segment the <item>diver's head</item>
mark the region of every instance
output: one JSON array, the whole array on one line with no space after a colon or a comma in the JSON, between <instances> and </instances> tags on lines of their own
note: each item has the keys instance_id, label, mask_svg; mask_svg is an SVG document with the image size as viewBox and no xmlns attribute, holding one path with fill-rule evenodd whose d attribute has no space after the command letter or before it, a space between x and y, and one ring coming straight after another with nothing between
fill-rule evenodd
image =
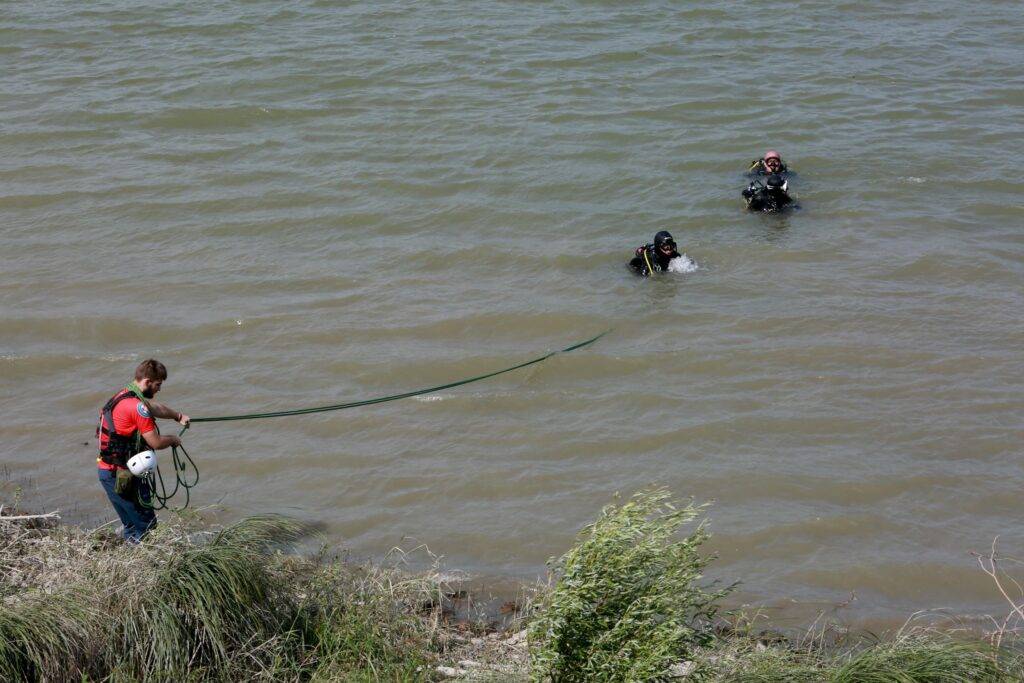
<instances>
[{"instance_id":1,"label":"diver's head","mask_svg":"<svg viewBox=\"0 0 1024 683\"><path fill-rule=\"evenodd\" d=\"M654 238L654 245L656 254L662 258L670 258L677 254L677 246L671 234L667 231L659 231Z\"/></svg>"},{"instance_id":2,"label":"diver's head","mask_svg":"<svg viewBox=\"0 0 1024 683\"><path fill-rule=\"evenodd\" d=\"M766 187L769 191L786 193L788 189L788 181L784 180L779 174L774 173L769 175L765 182Z\"/></svg>"},{"instance_id":3,"label":"diver's head","mask_svg":"<svg viewBox=\"0 0 1024 683\"><path fill-rule=\"evenodd\" d=\"M763 161L764 167L771 173L778 173L782 168L782 160L780 154L774 150L769 150L764 154Z\"/></svg>"}]
</instances>

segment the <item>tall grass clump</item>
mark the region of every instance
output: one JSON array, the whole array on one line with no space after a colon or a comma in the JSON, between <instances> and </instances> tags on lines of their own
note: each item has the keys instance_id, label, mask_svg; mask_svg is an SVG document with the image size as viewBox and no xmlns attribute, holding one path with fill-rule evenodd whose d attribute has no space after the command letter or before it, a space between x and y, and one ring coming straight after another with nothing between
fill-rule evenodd
<instances>
[{"instance_id":1,"label":"tall grass clump","mask_svg":"<svg viewBox=\"0 0 1024 683\"><path fill-rule=\"evenodd\" d=\"M65 594L53 596L38 592L9 607L0 607L0 681L58 680L81 677L81 664L85 659L85 654L96 646L92 639L101 621L101 616L93 601L81 593L69 591Z\"/></svg>"},{"instance_id":2,"label":"tall grass clump","mask_svg":"<svg viewBox=\"0 0 1024 683\"><path fill-rule=\"evenodd\" d=\"M903 630L884 640L861 641L853 645L825 647L823 642L808 648L786 639L765 645L758 638L739 636L720 640L694 654L699 680L739 683L1008 683L1022 680L1018 655L1008 652L1001 653L966 633L961 633L962 639L955 638L954 634L929 628Z\"/></svg>"},{"instance_id":3,"label":"tall grass clump","mask_svg":"<svg viewBox=\"0 0 1024 683\"><path fill-rule=\"evenodd\" d=\"M538 614L529 628L531 676L536 681L643 681L662 677L671 664L685 658L692 649L710 641L708 625L716 613L716 601L729 591L712 591L698 584L709 559L700 555L697 549L709 536L702 522L689 536L679 537L679 529L699 516L702 509L689 504L677 508L664 488L635 494L626 504L605 506L596 522L580 532L574 547L551 565L555 585L540 604Z\"/></svg>"},{"instance_id":4,"label":"tall grass clump","mask_svg":"<svg viewBox=\"0 0 1024 683\"><path fill-rule=\"evenodd\" d=\"M214 533L187 517L170 518L135 547L67 528L29 529L8 523L0 524L0 611L0 681L264 681L405 680L423 678L438 655L441 582L436 572L408 574L399 567L354 566L342 561L281 552L306 532L301 524L278 516L252 517Z\"/></svg>"},{"instance_id":5,"label":"tall grass clump","mask_svg":"<svg viewBox=\"0 0 1024 683\"><path fill-rule=\"evenodd\" d=\"M303 530L297 522L279 517L252 517L220 531L208 543L178 549L160 566L152 568L150 580L123 579L135 590L122 591L112 609L121 613L114 623L108 668L140 677L144 674L178 680L188 671L223 671L230 668L232 655L244 651L260 652L256 645L271 642L289 631L297 613L291 592L271 566L271 552L275 545L293 542Z\"/></svg>"},{"instance_id":6,"label":"tall grass clump","mask_svg":"<svg viewBox=\"0 0 1024 683\"><path fill-rule=\"evenodd\" d=\"M274 546L293 542L303 530L299 523L279 517L258 517L245 520L214 534L191 533L187 526L162 525L137 547L115 546L104 550L86 537L57 531L48 536L46 530L17 532L8 546L28 544L4 558L11 566L25 557L30 564L51 560L58 580L39 576L50 588L32 588L7 595L0 613L0 681L128 680L184 680L188 678L222 678L235 668L240 654L258 670L264 653L257 645L289 635L297 613L293 594L275 567Z\"/></svg>"},{"instance_id":7,"label":"tall grass clump","mask_svg":"<svg viewBox=\"0 0 1024 683\"><path fill-rule=\"evenodd\" d=\"M301 609L307 624L312 630L307 637L306 668L312 681L367 681L388 680L403 681L422 678L422 671L429 668L427 653L432 650L438 629L429 607L437 596L439 581L433 573L410 576L393 569L378 567L353 568L330 563L309 580Z\"/></svg>"},{"instance_id":8,"label":"tall grass clump","mask_svg":"<svg viewBox=\"0 0 1024 683\"><path fill-rule=\"evenodd\" d=\"M902 635L890 642L883 642L853 655L846 661L839 661L828 677L829 683L982 683L1014 680L1000 666L993 650L977 642L958 642L935 633Z\"/></svg>"}]
</instances>

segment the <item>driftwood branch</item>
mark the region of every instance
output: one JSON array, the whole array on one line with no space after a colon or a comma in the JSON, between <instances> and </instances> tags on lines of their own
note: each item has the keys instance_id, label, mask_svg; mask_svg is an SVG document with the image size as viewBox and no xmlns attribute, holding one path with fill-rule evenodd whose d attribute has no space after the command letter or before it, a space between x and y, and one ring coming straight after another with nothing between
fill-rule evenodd
<instances>
[{"instance_id":1,"label":"driftwood branch","mask_svg":"<svg viewBox=\"0 0 1024 683\"><path fill-rule=\"evenodd\" d=\"M1010 628L1010 624L1016 619L1018 624L1024 622L1024 602L1017 602L1021 598L1014 599L1004 587L1001 577L1010 580L1024 598L1024 592L1018 582L1003 572L999 566L1000 560L1005 559L1016 561L1012 558L1001 558L998 554L996 548L998 536L993 539L990 554L986 557L976 553L972 553L976 558L980 567L985 574L989 576L998 591L1007 602L1011 610L1000 624L994 620L997 630L990 635L992 643L998 648L1006 635L1017 632L1019 628Z\"/></svg>"},{"instance_id":2,"label":"driftwood branch","mask_svg":"<svg viewBox=\"0 0 1024 683\"><path fill-rule=\"evenodd\" d=\"M35 519L60 519L59 510L57 510L52 512L34 515L22 515L0 516L0 521L15 521Z\"/></svg>"}]
</instances>

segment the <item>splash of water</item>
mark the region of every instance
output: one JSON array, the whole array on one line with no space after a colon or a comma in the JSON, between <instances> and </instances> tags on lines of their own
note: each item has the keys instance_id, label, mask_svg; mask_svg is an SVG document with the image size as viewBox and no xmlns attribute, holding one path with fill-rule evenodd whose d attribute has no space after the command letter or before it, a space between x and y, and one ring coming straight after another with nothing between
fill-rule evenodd
<instances>
[{"instance_id":1,"label":"splash of water","mask_svg":"<svg viewBox=\"0 0 1024 683\"><path fill-rule=\"evenodd\" d=\"M697 264L685 254L681 254L681 255L670 260L668 266L667 271L673 273L688 273L696 271L698 268Z\"/></svg>"}]
</instances>

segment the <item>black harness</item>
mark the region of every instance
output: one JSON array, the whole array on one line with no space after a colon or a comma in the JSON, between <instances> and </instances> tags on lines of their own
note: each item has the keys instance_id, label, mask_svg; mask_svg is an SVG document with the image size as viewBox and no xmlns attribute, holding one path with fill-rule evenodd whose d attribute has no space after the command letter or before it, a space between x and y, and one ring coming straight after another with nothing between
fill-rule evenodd
<instances>
[{"instance_id":1,"label":"black harness","mask_svg":"<svg viewBox=\"0 0 1024 683\"><path fill-rule=\"evenodd\" d=\"M651 243L643 247L647 256L645 260L645 265L650 265L654 272L662 272L667 271L669 262L680 254L673 250L673 254L666 259L663 265L661 259L664 258L655 244Z\"/></svg>"},{"instance_id":2,"label":"black harness","mask_svg":"<svg viewBox=\"0 0 1024 683\"><path fill-rule=\"evenodd\" d=\"M135 394L126 388L112 397L102 408L100 419L96 432L98 443L102 443L100 435L104 434L107 438L106 446L100 446L99 458L106 464L122 468L127 468L127 460L140 451L141 435L136 429L129 435L121 435L116 432L112 413L115 407L122 401L129 398L135 398Z\"/></svg>"}]
</instances>

